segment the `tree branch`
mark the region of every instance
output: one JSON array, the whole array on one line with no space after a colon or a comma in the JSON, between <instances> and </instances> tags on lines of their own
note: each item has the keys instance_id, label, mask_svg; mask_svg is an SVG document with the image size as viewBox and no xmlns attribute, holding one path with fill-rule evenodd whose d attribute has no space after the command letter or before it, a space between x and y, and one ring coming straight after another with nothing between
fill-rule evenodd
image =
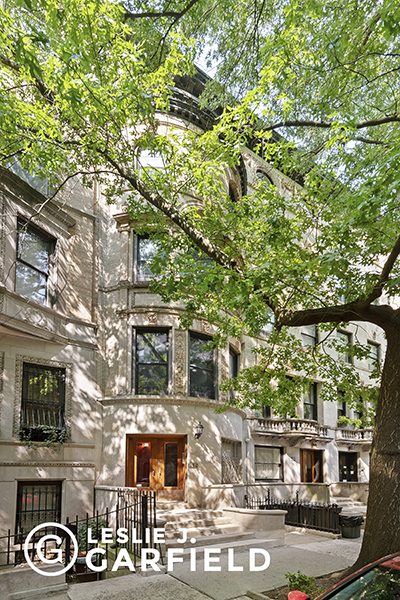
<instances>
[{"instance_id":1,"label":"tree branch","mask_svg":"<svg viewBox=\"0 0 400 600\"><path fill-rule=\"evenodd\" d=\"M393 315L396 311L388 305L381 306L377 306L369 304L365 305L365 301L357 301L352 303L314 309L309 309L293 311L276 311L276 327L289 326L298 326L311 325L323 323L337 323L353 321L371 322L380 326L384 329L391 324Z\"/></svg>"},{"instance_id":2,"label":"tree branch","mask_svg":"<svg viewBox=\"0 0 400 600\"><path fill-rule=\"evenodd\" d=\"M161 18L172 18L178 20L184 16L199 0L191 0L187 6L183 10L179 12L175 11L155 12L132 13L129 11L125 11L125 17L128 19L154 18L156 19Z\"/></svg>"},{"instance_id":3,"label":"tree branch","mask_svg":"<svg viewBox=\"0 0 400 600\"><path fill-rule=\"evenodd\" d=\"M266 126L262 129L265 131L271 131L279 128L288 127L308 127L330 129L335 123L332 121L324 121L302 120L288 120ZM369 127L374 127L389 123L400 122L400 114L395 114L377 119L373 119L368 121L364 121L356 124L354 129L361 129Z\"/></svg>"},{"instance_id":4,"label":"tree branch","mask_svg":"<svg viewBox=\"0 0 400 600\"><path fill-rule=\"evenodd\" d=\"M157 192L150 192L133 172L127 170L119 164L105 151L98 151L114 168L121 177L130 183L133 188L146 200L153 206L162 212L190 238L195 243L197 247L218 264L241 274L241 259L230 259L220 248L213 244L198 231L179 210L173 203L169 202Z\"/></svg>"},{"instance_id":5,"label":"tree branch","mask_svg":"<svg viewBox=\"0 0 400 600\"><path fill-rule=\"evenodd\" d=\"M52 92L40 78L34 76L33 81L36 87L45 100L46 100L52 104L54 103L54 96ZM13 60L5 56L4 54L0 53L0 63L18 73L20 73L20 65Z\"/></svg>"},{"instance_id":6,"label":"tree branch","mask_svg":"<svg viewBox=\"0 0 400 600\"><path fill-rule=\"evenodd\" d=\"M364 301L360 301L361 305L367 306L375 300L381 296L385 284L389 279L390 273L400 253L400 236L399 236L382 269L381 274L377 283L374 287L371 293Z\"/></svg>"}]
</instances>

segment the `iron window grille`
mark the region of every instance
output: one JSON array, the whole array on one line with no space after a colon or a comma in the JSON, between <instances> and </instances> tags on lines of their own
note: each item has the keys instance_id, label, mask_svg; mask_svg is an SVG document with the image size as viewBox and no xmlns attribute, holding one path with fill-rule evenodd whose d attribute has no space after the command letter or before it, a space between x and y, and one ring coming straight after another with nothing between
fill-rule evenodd
<instances>
[{"instance_id":1,"label":"iron window grille","mask_svg":"<svg viewBox=\"0 0 400 600\"><path fill-rule=\"evenodd\" d=\"M241 442L222 439L221 461L222 469L222 483L237 483L242 481L242 446Z\"/></svg>"},{"instance_id":2,"label":"iron window grille","mask_svg":"<svg viewBox=\"0 0 400 600\"><path fill-rule=\"evenodd\" d=\"M339 360L345 363L353 364L353 358L349 350L352 345L352 334L348 332L342 331L337 331L337 337L339 341L347 346L343 351L339 351L338 356Z\"/></svg>"},{"instance_id":3,"label":"iron window grille","mask_svg":"<svg viewBox=\"0 0 400 600\"><path fill-rule=\"evenodd\" d=\"M277 447L255 446L255 480L274 481L283 481L283 448Z\"/></svg>"},{"instance_id":4,"label":"iron window grille","mask_svg":"<svg viewBox=\"0 0 400 600\"><path fill-rule=\"evenodd\" d=\"M50 522L61 522L61 482L18 482L17 501L16 528L16 533L22 541L33 528L40 524ZM39 530L34 537L35 541L43 535L43 530ZM45 533L51 533L50 529Z\"/></svg>"},{"instance_id":5,"label":"iron window grille","mask_svg":"<svg viewBox=\"0 0 400 600\"><path fill-rule=\"evenodd\" d=\"M134 386L136 394L157 395L167 395L169 391L170 340L170 330L164 329L135 329L135 379Z\"/></svg>"},{"instance_id":6,"label":"iron window grille","mask_svg":"<svg viewBox=\"0 0 400 600\"><path fill-rule=\"evenodd\" d=\"M23 371L20 428L23 437L28 436L31 441L42 441L47 439L49 435L48 428L65 432L65 386L66 376L65 369L28 363L23 363Z\"/></svg>"},{"instance_id":7,"label":"iron window grille","mask_svg":"<svg viewBox=\"0 0 400 600\"><path fill-rule=\"evenodd\" d=\"M46 304L48 295L48 284L50 260L55 248L55 240L23 221L19 219L17 225L17 253L15 283L15 291L23 296L41 304Z\"/></svg>"},{"instance_id":8,"label":"iron window grille","mask_svg":"<svg viewBox=\"0 0 400 600\"><path fill-rule=\"evenodd\" d=\"M216 386L216 360L214 348L210 347L211 338L190 332L189 339L189 396L196 397L215 399L216 395L215 384Z\"/></svg>"},{"instance_id":9,"label":"iron window grille","mask_svg":"<svg viewBox=\"0 0 400 600\"><path fill-rule=\"evenodd\" d=\"M311 384L309 389L304 400L304 418L308 420L313 420L317 421L317 383Z\"/></svg>"}]
</instances>

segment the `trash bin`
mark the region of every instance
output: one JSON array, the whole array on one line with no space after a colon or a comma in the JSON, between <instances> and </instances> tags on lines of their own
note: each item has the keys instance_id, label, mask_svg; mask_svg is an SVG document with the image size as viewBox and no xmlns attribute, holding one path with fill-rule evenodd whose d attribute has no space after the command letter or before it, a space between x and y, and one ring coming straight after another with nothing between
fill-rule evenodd
<instances>
[{"instance_id":1,"label":"trash bin","mask_svg":"<svg viewBox=\"0 0 400 600\"><path fill-rule=\"evenodd\" d=\"M364 519L362 515L339 515L339 524L341 528L341 533L343 538L354 539L360 537L361 533L361 526L364 522Z\"/></svg>"}]
</instances>

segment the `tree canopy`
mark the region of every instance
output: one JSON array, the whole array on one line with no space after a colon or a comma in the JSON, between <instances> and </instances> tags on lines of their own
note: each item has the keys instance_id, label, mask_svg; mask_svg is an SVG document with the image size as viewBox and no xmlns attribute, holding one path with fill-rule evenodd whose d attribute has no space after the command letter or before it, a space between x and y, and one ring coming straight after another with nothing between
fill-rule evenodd
<instances>
[{"instance_id":1,"label":"tree canopy","mask_svg":"<svg viewBox=\"0 0 400 600\"><path fill-rule=\"evenodd\" d=\"M400 137L399 130L400 8L393 0L346 0L337 4L307 0L254 0L247 2L193 0L186 2L116 2L77 0L13 0L0 9L0 159L6 167L15 160L32 173L49 178L56 195L69 177L79 176L87 186L97 179L111 202L122 197L141 230L158 240L160 252L152 267L160 277L155 287L165 299L184 299L187 309L186 324L197 314L218 326L217 342L245 331L253 335L274 318L274 330L260 364L237 379L242 405L253 405L256 385L257 403L276 404L282 413L294 410L296 385L304 391L318 370L340 383L354 403L359 396L357 376L351 368L330 362L321 352L306 354L287 328L317 323L327 335L343 322L371 322L383 328L388 336L388 356L394 356L400 321L394 299L400 293L399 168ZM194 126L159 128L159 115L169 111L177 76L194 76L196 57L211 66L216 80L208 82L200 102L214 118L205 129ZM275 187L263 181L250 194L234 199L225 186L227 169L235 169L246 145L296 182L291 194L280 195ZM139 166L143 150L162 156L166 168L150 170ZM288 363L305 378L292 384L284 382ZM390 384L397 376L392 368L390 381L382 380L389 405L394 402ZM282 383L276 389L269 384L276 379ZM393 449L381 440L389 454Z\"/></svg>"}]
</instances>

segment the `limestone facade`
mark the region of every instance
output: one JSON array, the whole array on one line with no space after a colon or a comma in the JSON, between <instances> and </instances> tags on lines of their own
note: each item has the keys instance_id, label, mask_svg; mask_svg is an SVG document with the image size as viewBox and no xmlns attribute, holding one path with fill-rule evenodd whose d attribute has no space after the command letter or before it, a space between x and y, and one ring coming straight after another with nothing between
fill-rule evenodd
<instances>
[{"instance_id":1,"label":"limestone facade","mask_svg":"<svg viewBox=\"0 0 400 600\"><path fill-rule=\"evenodd\" d=\"M0 172L0 424L0 470L1 492L0 537L15 527L24 485L58 484L61 496L61 519L93 511L96 484L104 486L137 486L156 490L160 499L185 501L189 506L243 505L245 493L264 496L268 487L278 496L291 496L298 490L303 498L329 501L329 486L334 486L334 494L366 497L372 431L338 428L338 406L318 399L323 381L315 381L315 418L306 418L304 405L298 406L298 420L231 408L220 414L215 411L226 398L217 388L228 376L231 355L241 370L256 360L252 349L264 345L268 330L253 338L246 336L215 352L207 367L193 366L192 349L214 334L212 325L196 319L189 332L181 328L179 318L182 308L179 304L166 305L149 287L149 282L138 278L138 237L123 205L108 205L98 188L86 191L75 180L53 201L9 170ZM33 390L31 365L40 374L46 372L62 379L62 407L66 437L58 450L34 440L29 444L20 440L25 389ZM245 178L249 192L263 171L284 195L295 193L297 184L271 167L250 150L244 149L241 170L232 174L231 186L238 194ZM21 227L49 245L49 272L41 275L21 258L20 243L23 233ZM347 334L376 347L383 359L385 344L382 332L370 324L348 325ZM138 392L138 379L146 369L166 381L164 391ZM31 294L20 278L23 269L42 279L42 301ZM195 371L198 384L203 376L213 379L213 392L190 393ZM370 372L368 361L354 360L354 366L367 383ZM298 329L295 334L303 340L311 331ZM147 352L154 360L142 361ZM198 438L199 422L205 427Z\"/></svg>"}]
</instances>

